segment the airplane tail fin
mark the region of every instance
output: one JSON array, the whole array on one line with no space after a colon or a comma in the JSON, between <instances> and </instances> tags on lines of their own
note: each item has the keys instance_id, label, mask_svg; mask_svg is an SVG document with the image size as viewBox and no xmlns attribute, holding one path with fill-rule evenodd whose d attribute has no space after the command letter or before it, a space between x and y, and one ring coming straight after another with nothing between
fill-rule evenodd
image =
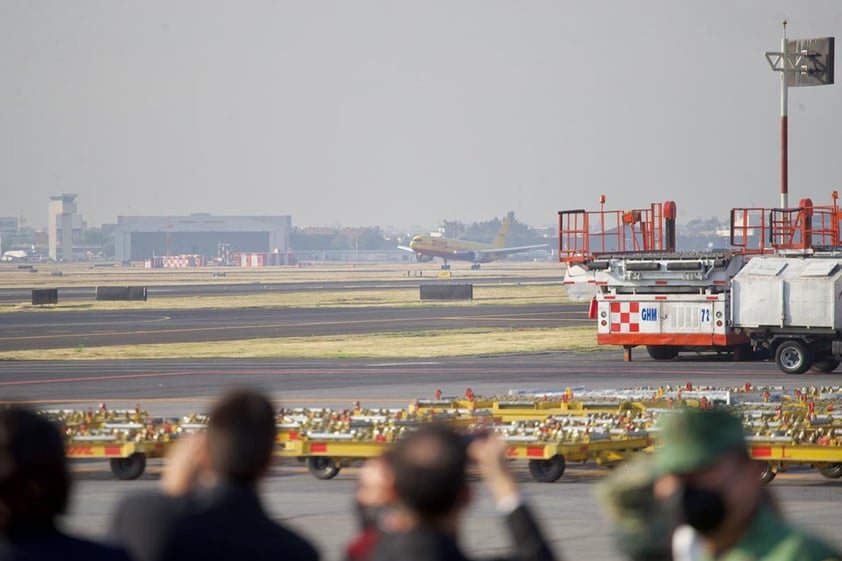
<instances>
[{"instance_id":1,"label":"airplane tail fin","mask_svg":"<svg viewBox=\"0 0 842 561\"><path fill-rule=\"evenodd\" d=\"M513 216L513 212L509 212L504 219L500 229L496 235L492 244L496 248L501 248L505 247L505 243L506 239Z\"/></svg>"}]
</instances>

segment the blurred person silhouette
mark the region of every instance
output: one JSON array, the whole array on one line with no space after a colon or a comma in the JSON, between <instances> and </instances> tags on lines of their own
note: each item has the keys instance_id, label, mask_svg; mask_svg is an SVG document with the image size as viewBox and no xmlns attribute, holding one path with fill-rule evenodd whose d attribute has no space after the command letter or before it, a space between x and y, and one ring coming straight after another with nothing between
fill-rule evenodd
<instances>
[{"instance_id":1,"label":"blurred person silhouette","mask_svg":"<svg viewBox=\"0 0 842 561\"><path fill-rule=\"evenodd\" d=\"M659 475L654 488L655 496L673 508L682 522L691 527L701 538L701 548L692 545L695 540L687 538L688 532L680 528L673 534L674 558L728 561L821 561L842 559L840 553L823 541L791 526L772 504L771 496L761 480L762 466L749 456L742 420L723 409L688 409L669 414L661 421L661 447L655 454L656 469Z\"/></svg>"},{"instance_id":2,"label":"blurred person silhouette","mask_svg":"<svg viewBox=\"0 0 842 561\"><path fill-rule=\"evenodd\" d=\"M58 528L57 519L66 509L72 485L62 436L58 428L47 419L29 410L15 406L0 410L0 561L31 561L54 559L96 561L114 560L128 561L128 554L121 549L70 536Z\"/></svg>"},{"instance_id":3,"label":"blurred person silhouette","mask_svg":"<svg viewBox=\"0 0 842 561\"><path fill-rule=\"evenodd\" d=\"M345 552L345 561L366 561L371 559L375 547L384 534L398 532L404 529L405 519L397 501L397 497L394 491L394 475L387 459L388 453L367 459L360 470L354 496L354 504L360 526L359 534L355 536L347 546Z\"/></svg>"},{"instance_id":4,"label":"blurred person silhouette","mask_svg":"<svg viewBox=\"0 0 842 561\"><path fill-rule=\"evenodd\" d=\"M268 399L260 393L249 390L237 390L223 397L211 410L207 430L184 439L173 450L162 480L161 492L130 497L120 503L113 521L112 533L138 561L201 559L207 561L227 561L239 559L284 561L311 561L319 558L318 552L309 541L269 518L262 505L257 490L258 484L268 471L276 444L275 410Z\"/></svg>"},{"instance_id":5,"label":"blurred person silhouette","mask_svg":"<svg viewBox=\"0 0 842 561\"><path fill-rule=\"evenodd\" d=\"M646 453L638 453L623 465L618 466L596 486L596 495L610 525L612 537L618 550L625 554L630 561L670 561L672 557L672 534L677 522L673 512L657 499L654 491L657 474L653 457Z\"/></svg>"},{"instance_id":6,"label":"blurred person silhouette","mask_svg":"<svg viewBox=\"0 0 842 561\"><path fill-rule=\"evenodd\" d=\"M432 424L422 427L398 441L387 458L394 474L394 491L405 512L406 526L404 531L384 534L375 549L373 560L378 561L389 561L397 559L408 561L463 561L467 559L458 544L462 516L471 499L471 494L466 472L469 459L477 463L483 480L491 492L499 512L503 514L512 537L515 552L510 559L521 561L548 561L555 559L536 522L522 500L505 458L505 442L498 436L489 434L469 441L447 426Z\"/></svg>"}]
</instances>

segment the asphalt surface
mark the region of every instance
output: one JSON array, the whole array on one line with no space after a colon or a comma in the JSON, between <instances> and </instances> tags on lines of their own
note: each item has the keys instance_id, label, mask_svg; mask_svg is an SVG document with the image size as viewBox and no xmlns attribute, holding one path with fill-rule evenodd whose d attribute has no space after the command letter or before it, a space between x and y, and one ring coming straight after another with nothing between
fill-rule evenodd
<instances>
[{"instance_id":1,"label":"asphalt surface","mask_svg":"<svg viewBox=\"0 0 842 561\"><path fill-rule=\"evenodd\" d=\"M502 306L441 306L398 308L264 308L109 311L14 312L0 315L0 351L138 344L216 341L257 338L453 329L472 327L551 327L592 323L587 318L587 305L577 304Z\"/></svg>"},{"instance_id":2,"label":"asphalt surface","mask_svg":"<svg viewBox=\"0 0 842 561\"><path fill-rule=\"evenodd\" d=\"M111 408L134 407L137 403L154 415L180 415L207 410L212 400L228 388L244 385L260 387L286 406L327 406L347 409L358 399L364 407L406 406L414 398L431 397L437 388L447 395L461 395L468 386L478 395L500 395L511 389L555 390L569 387L575 390L670 385L742 386L747 380L756 385L796 387L842 385L842 374L820 374L786 377L769 362L736 363L716 358L684 357L670 362L653 362L642 352L636 352L634 362L624 364L620 350L586 354L554 353L515 356L471 357L433 361L311 360L206 360L51 362L0 362L0 396L6 399L34 401L36 406L85 408L104 402ZM550 484L533 482L523 463L514 464L525 497L533 507L557 554L569 560L618 561L624 558L615 548L593 490L608 471L592 464L572 464L560 481ZM327 560L340 560L342 547L356 530L351 507L356 470L347 468L333 481L317 481L295 462L279 466L261 489L268 511L317 542ZM797 469L779 476L769 487L791 520L842 547L837 523L842 515L842 480L828 480L811 471ZM65 524L72 530L89 536L106 537L111 514L125 493L156 488L159 468L153 464L141 480L114 481L103 462L76 464L75 498ZM482 485L476 484L476 500L466 519L464 546L480 557L503 554L509 539Z\"/></svg>"},{"instance_id":3,"label":"asphalt surface","mask_svg":"<svg viewBox=\"0 0 842 561\"><path fill-rule=\"evenodd\" d=\"M45 403L63 403L71 401L126 400L146 405L147 400L166 410L160 414L169 414L212 399L231 387L246 385L260 388L281 401L291 399L295 403L337 403L350 405L354 401L405 405L414 398L431 397L437 388L447 395L461 395L468 386L478 395L500 394L514 388L551 389L577 388L590 389L696 384L715 386L742 386L747 382L757 385L796 388L804 386L842 386L842 374L811 373L800 376L784 376L771 361L735 362L714 356L683 355L675 361L654 362L641 349L636 349L631 362L623 362L620 349L596 353L557 352L521 355L483 356L425 360L383 360L361 359L328 360L260 359L54 361L0 361L0 396L6 399L27 399Z\"/></svg>"},{"instance_id":4,"label":"asphalt surface","mask_svg":"<svg viewBox=\"0 0 842 561\"><path fill-rule=\"evenodd\" d=\"M216 284L190 284L156 285L146 287L148 299L208 296L235 296L274 292L293 292L355 290L391 290L418 287L422 282L429 283L443 282L432 278L421 280L416 277L404 279L349 281L256 282L238 283L229 283L222 281ZM548 284L559 284L560 280L544 277L469 276L444 281L450 283L467 283L477 285ZM87 300L96 300L96 286L54 286L58 291L59 302ZM0 288L0 303L31 302L32 292L31 288L17 287L15 288ZM143 286L142 281L131 284Z\"/></svg>"}]
</instances>

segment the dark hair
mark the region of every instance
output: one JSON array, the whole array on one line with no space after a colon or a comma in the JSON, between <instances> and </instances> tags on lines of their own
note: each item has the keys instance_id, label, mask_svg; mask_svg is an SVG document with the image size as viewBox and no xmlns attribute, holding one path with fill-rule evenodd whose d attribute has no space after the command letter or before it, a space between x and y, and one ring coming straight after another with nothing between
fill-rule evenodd
<instances>
[{"instance_id":1,"label":"dark hair","mask_svg":"<svg viewBox=\"0 0 842 561\"><path fill-rule=\"evenodd\" d=\"M0 409L0 536L36 529L51 525L55 517L65 510L70 489L70 479L61 432L51 421L29 410L17 407Z\"/></svg>"},{"instance_id":2,"label":"dark hair","mask_svg":"<svg viewBox=\"0 0 842 561\"><path fill-rule=\"evenodd\" d=\"M465 444L463 438L449 427L437 424L424 425L423 427L399 440L387 458L391 464L395 477L395 490L402 503L422 519L429 520L449 512L463 500L463 492L466 486L466 471L467 457Z\"/></svg>"},{"instance_id":3,"label":"dark hair","mask_svg":"<svg viewBox=\"0 0 842 561\"><path fill-rule=\"evenodd\" d=\"M229 394L216 404L210 414L207 434L210 459L213 470L225 479L251 484L257 481L269 465L272 453L275 447L276 427L274 408L268 399L260 393L252 390L238 390Z\"/></svg>"}]
</instances>

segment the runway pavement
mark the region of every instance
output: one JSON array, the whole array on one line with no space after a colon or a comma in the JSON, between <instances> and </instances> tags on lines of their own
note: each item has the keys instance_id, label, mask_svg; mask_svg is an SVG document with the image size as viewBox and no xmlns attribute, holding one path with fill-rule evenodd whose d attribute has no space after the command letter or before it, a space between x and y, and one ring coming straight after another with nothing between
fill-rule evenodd
<instances>
[{"instance_id":1,"label":"runway pavement","mask_svg":"<svg viewBox=\"0 0 842 561\"><path fill-rule=\"evenodd\" d=\"M418 287L422 282L439 282L433 277L421 279L417 277L402 279L349 281L345 280L300 281L280 282L226 282L195 284L150 285L146 290L149 299L207 296L238 296L274 292L296 292L358 290L392 290ZM479 285L545 284L559 284L560 278L521 276L481 276L473 275L451 280L454 282L462 282ZM94 300L96 296L96 286L56 286L60 302L73 301ZM0 288L0 303L31 302L31 288L17 287L15 288ZM141 285L145 284L140 276L137 281L126 284Z\"/></svg>"},{"instance_id":2,"label":"runway pavement","mask_svg":"<svg viewBox=\"0 0 842 561\"><path fill-rule=\"evenodd\" d=\"M7 399L30 399L42 406L88 407L104 401L112 408L140 405L155 415L178 415L207 409L209 402L227 388L242 385L259 386L284 404L348 408L358 398L364 406L405 406L412 398L431 397L437 388L447 395L461 394L468 386L479 395L500 394L512 388L550 389L623 387L694 383L721 386L742 386L747 380L757 385L812 386L842 385L842 376L833 374L784 376L769 362L739 363L716 359L653 362L641 352L633 363L623 363L620 350L583 354L561 352L521 356L473 357L430 361L312 360L107 361L85 362L0 362L0 395ZM556 551L566 559L582 561L619 561L625 558L615 550L592 492L607 471L594 465L571 465L563 478L554 484L532 482L523 464L515 464L524 494L534 507ZM294 462L279 467L261 489L269 511L318 542L328 560L340 560L342 547L356 529L350 505L356 471L346 469L333 481L317 481ZM797 471L779 476L770 487L791 519L842 546L837 529L842 507L837 495L842 491L842 481L825 479L813 472ZM157 478L155 466L140 481L114 481L102 462L78 466L76 491L67 523L74 531L97 537L105 536L116 503L125 493L155 488ZM478 486L476 504L470 511L466 529L466 549L478 555L500 555L509 541L486 491Z\"/></svg>"},{"instance_id":3,"label":"runway pavement","mask_svg":"<svg viewBox=\"0 0 842 561\"><path fill-rule=\"evenodd\" d=\"M73 400L94 401L128 400L146 405L147 400L161 400L162 414L181 411L215 397L232 386L247 385L261 388L280 400L292 400L296 403L319 403L350 404L356 400L405 405L413 398L431 396L437 388L449 395L461 395L468 386L477 394L498 394L512 388L604 388L695 384L742 386L747 380L756 385L783 385L788 387L842 385L842 374L808 374L801 376L785 376L770 362L734 362L714 357L696 359L691 355L672 361L654 362L640 349L635 353L633 362L623 362L620 349L595 353L558 352L541 354L467 357L431 360L372 360L368 359L324 360L254 359L86 361L0 361L0 395L7 399L24 399L57 403Z\"/></svg>"},{"instance_id":4,"label":"runway pavement","mask_svg":"<svg viewBox=\"0 0 842 561\"><path fill-rule=\"evenodd\" d=\"M78 346L94 346L250 339L256 338L451 329L471 327L550 327L591 324L587 317L587 305L575 304L503 306L444 306L385 308L245 308L217 309L105 311L19 312L3 314L0 319L0 351L32 349L71 348Z\"/></svg>"}]
</instances>

